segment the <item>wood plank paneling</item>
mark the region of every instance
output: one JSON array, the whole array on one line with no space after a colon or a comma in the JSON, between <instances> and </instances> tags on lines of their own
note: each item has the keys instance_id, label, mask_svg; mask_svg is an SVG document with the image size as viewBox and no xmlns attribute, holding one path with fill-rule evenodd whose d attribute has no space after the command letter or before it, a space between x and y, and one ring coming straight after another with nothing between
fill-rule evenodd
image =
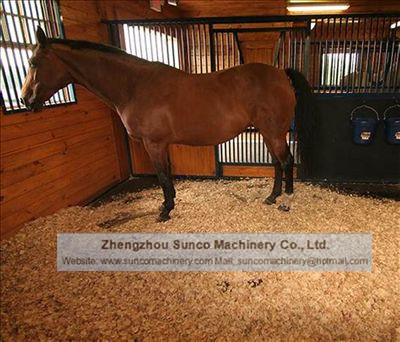
<instances>
[{"instance_id":1,"label":"wood plank paneling","mask_svg":"<svg viewBox=\"0 0 400 342\"><path fill-rule=\"evenodd\" d=\"M17 228L27 221L53 212L66 206L87 203L87 201L121 180L129 176L129 166L127 160L127 150L124 151L124 133L115 117L111 116L111 110L95 96L82 87L76 86L77 104L73 104L44 109L41 113L19 113L7 115L1 113L0 131L1 135L1 146L0 150L1 162L0 202L1 206L1 228L0 232L2 237L12 234ZM108 43L108 34L106 25L102 24L98 4L95 0L79 1L60 0L60 3L66 37L72 39L80 39Z\"/></svg>"},{"instance_id":2,"label":"wood plank paneling","mask_svg":"<svg viewBox=\"0 0 400 342\"><path fill-rule=\"evenodd\" d=\"M275 173L274 172L274 167L270 166L253 166L233 165L224 165L222 169L223 176L232 177L274 177ZM294 177L297 178L297 167L294 167Z\"/></svg>"},{"instance_id":3,"label":"wood plank paneling","mask_svg":"<svg viewBox=\"0 0 400 342\"><path fill-rule=\"evenodd\" d=\"M171 145L169 151L170 159L172 167L172 175L199 176L215 176L216 171L215 168L215 155L213 146L199 146L199 147L180 145Z\"/></svg>"},{"instance_id":4,"label":"wood plank paneling","mask_svg":"<svg viewBox=\"0 0 400 342\"><path fill-rule=\"evenodd\" d=\"M285 14L292 15L296 13L286 11L286 6L291 1L283 0L179 0L179 8L185 17L208 17L241 16L264 16L285 15ZM312 2L347 3L351 5L347 11L338 13L376 13L400 11L400 5L398 0L382 0L378 1L358 0L310 0L305 2Z\"/></svg>"}]
</instances>

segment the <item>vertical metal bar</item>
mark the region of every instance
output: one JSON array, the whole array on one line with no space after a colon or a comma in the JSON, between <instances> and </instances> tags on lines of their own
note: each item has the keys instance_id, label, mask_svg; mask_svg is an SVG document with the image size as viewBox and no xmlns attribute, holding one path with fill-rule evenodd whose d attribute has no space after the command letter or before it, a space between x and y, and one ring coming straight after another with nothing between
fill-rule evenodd
<instances>
[{"instance_id":1,"label":"vertical metal bar","mask_svg":"<svg viewBox=\"0 0 400 342\"><path fill-rule=\"evenodd\" d=\"M354 23L354 17L351 17L351 30L350 35L349 54L349 68L347 73L346 74L347 79L346 90L347 94L349 92L350 74L351 72L352 60L352 45L353 41Z\"/></svg>"},{"instance_id":2,"label":"vertical metal bar","mask_svg":"<svg viewBox=\"0 0 400 342\"><path fill-rule=\"evenodd\" d=\"M172 25L168 25L168 31L170 44L169 45L171 49L172 61L172 66L175 67L176 67L175 60L175 55L174 42L174 38L172 29Z\"/></svg>"},{"instance_id":3,"label":"vertical metal bar","mask_svg":"<svg viewBox=\"0 0 400 342\"><path fill-rule=\"evenodd\" d=\"M181 70L186 71L187 73L187 68L185 58L185 48L184 41L183 28L181 23L179 26L179 30L180 40L179 38L180 46L180 50Z\"/></svg>"},{"instance_id":4,"label":"vertical metal bar","mask_svg":"<svg viewBox=\"0 0 400 342\"><path fill-rule=\"evenodd\" d=\"M287 32L284 32L282 43L282 68L284 69L288 67L285 65L286 57L286 38Z\"/></svg>"},{"instance_id":5,"label":"vertical metal bar","mask_svg":"<svg viewBox=\"0 0 400 342\"><path fill-rule=\"evenodd\" d=\"M202 24L203 40L204 59L205 65L205 73L207 73L210 71L209 68L209 57L208 59L209 54L207 48L209 44L208 41L207 26L204 25L206 24Z\"/></svg>"},{"instance_id":6,"label":"vertical metal bar","mask_svg":"<svg viewBox=\"0 0 400 342\"><path fill-rule=\"evenodd\" d=\"M22 87L22 83L20 75L20 71L16 63L17 59L13 48L11 32L9 28L7 16L8 15L4 14L4 21L7 34L10 39L11 47L7 49L6 47L4 50L9 70L13 85L13 91L14 99L19 109L21 109L21 105L19 101L19 97L17 91L19 89ZM3 37L5 42L5 37L2 25L0 25L1 32ZM11 50L12 58L9 55L7 50ZM12 65L14 62L15 68L15 74ZM18 41L18 36L16 36L16 37ZM13 102L11 100L10 104ZM17 83L18 80L18 85Z\"/></svg>"},{"instance_id":7,"label":"vertical metal bar","mask_svg":"<svg viewBox=\"0 0 400 342\"><path fill-rule=\"evenodd\" d=\"M221 32L221 51L222 63L221 61L222 65L222 70L226 69L225 68L225 48L224 50L225 46L225 33Z\"/></svg>"},{"instance_id":8,"label":"vertical metal bar","mask_svg":"<svg viewBox=\"0 0 400 342\"><path fill-rule=\"evenodd\" d=\"M364 61L364 46L366 38L366 18L360 18L358 19L363 21L363 32L361 46L360 60L358 64L358 86L359 92L363 92L361 91L362 89L365 91L363 84L362 86L363 80L363 75L362 75L364 68L363 69ZM359 25L361 25L361 21L360 20Z\"/></svg>"},{"instance_id":9,"label":"vertical metal bar","mask_svg":"<svg viewBox=\"0 0 400 342\"><path fill-rule=\"evenodd\" d=\"M356 36L354 50L354 62L353 64L353 59L352 57L353 68L352 66L353 72L350 74L352 75L351 80L351 92L354 93L355 91L355 85L354 81L356 74L356 70L358 53L359 33L359 26L360 28L359 22L359 18L355 19L357 18L353 17L354 22L358 24L357 25L355 32Z\"/></svg>"},{"instance_id":10,"label":"vertical metal bar","mask_svg":"<svg viewBox=\"0 0 400 342\"><path fill-rule=\"evenodd\" d=\"M381 67L382 48L383 42L383 34L386 18L383 18L382 29L382 37L380 38L379 47L378 62L377 67L378 65L377 74L377 81L375 87L375 92L378 92L379 86L380 75Z\"/></svg>"},{"instance_id":11,"label":"vertical metal bar","mask_svg":"<svg viewBox=\"0 0 400 342\"><path fill-rule=\"evenodd\" d=\"M165 44L165 51L164 51L166 56L163 57L167 58L164 60L164 64L166 61L166 64L171 65L170 62L169 46L168 42L168 38L167 27L164 25L162 26L164 38Z\"/></svg>"},{"instance_id":12,"label":"vertical metal bar","mask_svg":"<svg viewBox=\"0 0 400 342\"><path fill-rule=\"evenodd\" d=\"M143 25L140 25L140 36L141 46L143 53L143 57L144 59L149 60L148 52L147 48L147 44L145 28Z\"/></svg>"},{"instance_id":13,"label":"vertical metal bar","mask_svg":"<svg viewBox=\"0 0 400 342\"><path fill-rule=\"evenodd\" d=\"M371 43L373 22L372 17L369 18L370 23L369 27L368 36L367 50L366 57L366 69L365 67L366 75L366 83L364 92L365 91L366 92L371 90L371 86L372 80L370 66L370 47Z\"/></svg>"},{"instance_id":14,"label":"vertical metal bar","mask_svg":"<svg viewBox=\"0 0 400 342\"><path fill-rule=\"evenodd\" d=\"M300 42L299 59L299 71L304 72L304 62L303 53L304 55L303 48L303 44L305 44L306 40L305 38L303 41L303 38L305 34L303 31L300 36Z\"/></svg>"},{"instance_id":15,"label":"vertical metal bar","mask_svg":"<svg viewBox=\"0 0 400 342\"><path fill-rule=\"evenodd\" d=\"M327 75L328 69L327 67L329 59L328 41L329 37L329 29L330 19L331 18L327 17L327 29L325 41L325 63L323 73L324 71L323 84L323 92L325 93L327 90L327 83L328 83L327 79Z\"/></svg>"},{"instance_id":16,"label":"vertical metal bar","mask_svg":"<svg viewBox=\"0 0 400 342\"><path fill-rule=\"evenodd\" d=\"M374 83L375 81L376 83L376 76L375 72L376 62L376 49L378 36L379 18L378 16L375 21L375 35L373 41L374 41L372 62L371 77L371 92L373 91Z\"/></svg>"},{"instance_id":17,"label":"vertical metal bar","mask_svg":"<svg viewBox=\"0 0 400 342\"><path fill-rule=\"evenodd\" d=\"M191 34L190 38L191 38L192 47L191 51L193 56L194 73L197 73L197 59L195 42L194 35L194 25L191 25Z\"/></svg>"},{"instance_id":18,"label":"vertical metal bar","mask_svg":"<svg viewBox=\"0 0 400 342\"><path fill-rule=\"evenodd\" d=\"M132 28L133 35L134 35L136 55L137 57L142 58L144 57L144 54L142 52L142 50L140 38L140 30L138 25L133 25Z\"/></svg>"},{"instance_id":19,"label":"vertical metal bar","mask_svg":"<svg viewBox=\"0 0 400 342\"><path fill-rule=\"evenodd\" d=\"M186 26L185 32L187 47L187 54L189 70L189 73L194 73L192 59L191 57L192 53L192 48L190 42L190 36L189 32L190 26Z\"/></svg>"},{"instance_id":20,"label":"vertical metal bar","mask_svg":"<svg viewBox=\"0 0 400 342\"><path fill-rule=\"evenodd\" d=\"M385 92L384 91L387 86L387 77L391 66L389 62L388 64L389 43L390 29L391 21L389 16L388 19L388 32L385 33L387 34L386 41L385 54L383 66L384 66L383 74L383 78L381 92ZM385 29L385 25L384 28L382 29Z\"/></svg>"},{"instance_id":21,"label":"vertical metal bar","mask_svg":"<svg viewBox=\"0 0 400 342\"><path fill-rule=\"evenodd\" d=\"M216 63L215 61L216 71L218 71L220 70L219 55L220 54L219 51L220 46L219 41L219 34L217 31L214 35L215 41L215 55Z\"/></svg>"},{"instance_id":22,"label":"vertical metal bar","mask_svg":"<svg viewBox=\"0 0 400 342\"><path fill-rule=\"evenodd\" d=\"M198 24L195 26L197 27L196 34L198 51L199 61L199 72L202 73L203 73L203 68L202 51L202 47L200 33L200 25Z\"/></svg>"},{"instance_id":23,"label":"vertical metal bar","mask_svg":"<svg viewBox=\"0 0 400 342\"><path fill-rule=\"evenodd\" d=\"M292 55L292 46L291 39L292 33L290 30L288 33L287 31L288 37L288 45L287 62L287 66L290 68L292 68L292 59L291 61Z\"/></svg>"},{"instance_id":24,"label":"vertical metal bar","mask_svg":"<svg viewBox=\"0 0 400 342\"><path fill-rule=\"evenodd\" d=\"M345 22L344 34L343 49L343 58L341 68L341 72L340 89L340 93L344 92L343 91L344 82L345 78L346 62L347 51L346 48L347 43L348 25L348 17L346 17Z\"/></svg>"},{"instance_id":25,"label":"vertical metal bar","mask_svg":"<svg viewBox=\"0 0 400 342\"><path fill-rule=\"evenodd\" d=\"M304 53L304 66L303 73L307 80L309 79L309 75L310 49L310 43L311 45L310 38L310 32L308 29L305 42Z\"/></svg>"},{"instance_id":26,"label":"vertical metal bar","mask_svg":"<svg viewBox=\"0 0 400 342\"><path fill-rule=\"evenodd\" d=\"M231 68L232 66L232 60L231 55L232 57L231 48L231 38L230 38L232 33L230 32L228 32L227 35L227 60L228 68Z\"/></svg>"},{"instance_id":27,"label":"vertical metal bar","mask_svg":"<svg viewBox=\"0 0 400 342\"><path fill-rule=\"evenodd\" d=\"M400 90L397 83L399 79L400 59L400 41L397 45L397 55L395 64L395 68L394 68L396 72L395 71L395 76L393 84L393 91Z\"/></svg>"},{"instance_id":28,"label":"vertical metal bar","mask_svg":"<svg viewBox=\"0 0 400 342\"><path fill-rule=\"evenodd\" d=\"M163 49L162 36L161 29L160 25L157 25L156 28L157 33L156 38L156 43L157 57L157 61L160 62L164 63L163 53Z\"/></svg>"},{"instance_id":29,"label":"vertical metal bar","mask_svg":"<svg viewBox=\"0 0 400 342\"><path fill-rule=\"evenodd\" d=\"M318 73L318 86L317 90L318 94L321 90L322 82L322 58L323 52L322 48L323 30L324 22L324 18L321 18L321 25L319 42L318 53L318 66L319 64Z\"/></svg>"},{"instance_id":30,"label":"vertical metal bar","mask_svg":"<svg viewBox=\"0 0 400 342\"><path fill-rule=\"evenodd\" d=\"M297 49L298 45L297 40L297 32L294 32L293 47L293 62L292 67L295 69L299 70L301 67L302 66L298 66L297 55Z\"/></svg>"},{"instance_id":31,"label":"vertical metal bar","mask_svg":"<svg viewBox=\"0 0 400 342\"><path fill-rule=\"evenodd\" d=\"M329 92L331 92L332 85L333 81L334 65L334 41L336 30L336 18L333 18L333 27L331 41L330 48L331 60L329 74Z\"/></svg>"},{"instance_id":32,"label":"vertical metal bar","mask_svg":"<svg viewBox=\"0 0 400 342\"><path fill-rule=\"evenodd\" d=\"M238 65L245 64L244 58L241 50L240 41L237 32L234 32L234 35L236 43L238 54Z\"/></svg>"},{"instance_id":33,"label":"vertical metal bar","mask_svg":"<svg viewBox=\"0 0 400 342\"><path fill-rule=\"evenodd\" d=\"M215 72L216 70L215 50L215 46L213 26L212 24L208 24L208 28L210 47L210 62L211 72ZM214 145L215 166L216 173L215 176L217 177L221 177L222 175L222 166L219 160L220 160L220 153L218 145Z\"/></svg>"},{"instance_id":34,"label":"vertical metal bar","mask_svg":"<svg viewBox=\"0 0 400 342\"><path fill-rule=\"evenodd\" d=\"M392 78L392 72L397 70L394 67L394 55L395 47L396 27L393 29L393 33L391 39L390 57L389 64L388 62L389 67L388 74L389 74L388 81L388 90L390 93ZM394 24L396 25L396 19L399 19L397 18L393 18L394 20ZM389 28L392 24L391 21L390 23L389 21Z\"/></svg>"},{"instance_id":35,"label":"vertical metal bar","mask_svg":"<svg viewBox=\"0 0 400 342\"><path fill-rule=\"evenodd\" d=\"M147 29L147 34L146 45L150 45L150 47L148 49L150 56L150 61L154 61L153 41L153 32L154 34L153 26L149 25L145 28Z\"/></svg>"},{"instance_id":36,"label":"vertical metal bar","mask_svg":"<svg viewBox=\"0 0 400 342\"><path fill-rule=\"evenodd\" d=\"M342 30L342 18L340 18L339 25L339 31L337 41L337 55L335 69L335 93L339 92L338 91L339 85L339 73L341 56L340 53L340 45Z\"/></svg>"}]
</instances>

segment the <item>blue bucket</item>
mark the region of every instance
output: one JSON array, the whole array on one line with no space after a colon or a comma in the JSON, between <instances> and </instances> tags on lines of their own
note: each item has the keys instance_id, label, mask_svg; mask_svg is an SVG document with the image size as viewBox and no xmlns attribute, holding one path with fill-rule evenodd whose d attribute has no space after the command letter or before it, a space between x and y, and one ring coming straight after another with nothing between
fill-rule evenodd
<instances>
[{"instance_id":1,"label":"blue bucket","mask_svg":"<svg viewBox=\"0 0 400 342\"><path fill-rule=\"evenodd\" d=\"M391 144L400 144L400 113L393 117L387 117L389 111L395 108L396 108L400 109L400 105L398 104L397 104L387 108L384 113L384 117L385 133L386 141Z\"/></svg>"},{"instance_id":2,"label":"blue bucket","mask_svg":"<svg viewBox=\"0 0 400 342\"><path fill-rule=\"evenodd\" d=\"M379 116L376 110L371 107L366 105L361 106L357 107L351 112L350 119L352 123L353 133L352 135L354 143L362 145L371 144L375 137L377 126L379 122ZM354 117L355 112L359 111L363 108L362 115L374 113L376 117Z\"/></svg>"}]
</instances>

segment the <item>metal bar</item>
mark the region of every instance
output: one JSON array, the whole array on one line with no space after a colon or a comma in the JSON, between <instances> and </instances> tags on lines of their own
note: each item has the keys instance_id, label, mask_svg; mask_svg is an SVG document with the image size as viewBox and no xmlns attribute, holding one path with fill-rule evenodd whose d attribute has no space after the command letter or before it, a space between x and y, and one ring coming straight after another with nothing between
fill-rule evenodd
<instances>
[{"instance_id":1,"label":"metal bar","mask_svg":"<svg viewBox=\"0 0 400 342\"><path fill-rule=\"evenodd\" d=\"M348 26L348 18L346 18L345 26L344 31L343 51L343 59L341 67L341 72L340 91L342 94L343 90L345 77L346 63L347 50L346 49L347 42Z\"/></svg>"},{"instance_id":2,"label":"metal bar","mask_svg":"<svg viewBox=\"0 0 400 342\"><path fill-rule=\"evenodd\" d=\"M192 44L193 50L192 48L193 53L194 63L194 73L197 73L197 63L196 46L194 32L194 25L192 25L191 28L191 38Z\"/></svg>"},{"instance_id":3,"label":"metal bar","mask_svg":"<svg viewBox=\"0 0 400 342\"><path fill-rule=\"evenodd\" d=\"M208 28L210 47L210 64L211 72L217 71L216 70L215 49L215 45L213 28L212 24L208 24ZM219 160L220 156L219 149L219 145L215 145L214 148L215 170L215 176L217 177L221 177L222 175L222 166Z\"/></svg>"},{"instance_id":4,"label":"metal bar","mask_svg":"<svg viewBox=\"0 0 400 342\"><path fill-rule=\"evenodd\" d=\"M322 82L322 59L323 52L322 54L322 41L323 33L324 19L321 19L321 24L320 35L318 53L318 57L319 55L318 61L319 65L318 74L318 86L317 90L318 94L321 90Z\"/></svg>"},{"instance_id":5,"label":"metal bar","mask_svg":"<svg viewBox=\"0 0 400 342\"><path fill-rule=\"evenodd\" d=\"M378 35L379 20L377 17L377 19L375 22L375 35L373 41L374 41L373 52L372 60L371 79L371 93L372 91L374 86L374 82L376 82L376 76L375 72L376 62L376 50Z\"/></svg>"},{"instance_id":6,"label":"metal bar","mask_svg":"<svg viewBox=\"0 0 400 342\"><path fill-rule=\"evenodd\" d=\"M354 17L352 17L351 24L351 35L349 47L349 68L346 74L347 78L346 91L348 94L349 90L350 77L352 62L352 45L353 41L354 23Z\"/></svg>"},{"instance_id":7,"label":"metal bar","mask_svg":"<svg viewBox=\"0 0 400 342\"><path fill-rule=\"evenodd\" d=\"M238 53L238 59L239 65L241 64L245 64L244 58L242 52L240 44L240 41L237 33L234 33L234 36L237 47Z\"/></svg>"},{"instance_id":8,"label":"metal bar","mask_svg":"<svg viewBox=\"0 0 400 342\"><path fill-rule=\"evenodd\" d=\"M155 59L155 55L153 47L153 40L155 32L153 26L149 26L148 28L147 26L149 40L148 43L150 44L150 48L149 50L151 57L151 61L154 61Z\"/></svg>"},{"instance_id":9,"label":"metal bar","mask_svg":"<svg viewBox=\"0 0 400 342\"><path fill-rule=\"evenodd\" d=\"M357 67L358 49L359 38L360 28L360 18L357 18L357 29L356 33L357 37L356 38L355 51L354 56L355 54L354 66L354 70L352 73L352 92L355 92L355 89L354 89L356 85L355 82L357 71Z\"/></svg>"},{"instance_id":10,"label":"metal bar","mask_svg":"<svg viewBox=\"0 0 400 342\"><path fill-rule=\"evenodd\" d=\"M337 56L335 66L335 93L337 93L339 86L339 72L341 56L340 53L340 45L342 30L342 18L340 18L339 27L339 31L337 41Z\"/></svg>"},{"instance_id":11,"label":"metal bar","mask_svg":"<svg viewBox=\"0 0 400 342\"><path fill-rule=\"evenodd\" d=\"M330 93L331 91L333 80L334 62L334 39L336 31L336 18L334 18L333 23L332 35L330 47L331 60L329 74L329 87L328 89Z\"/></svg>"},{"instance_id":12,"label":"metal bar","mask_svg":"<svg viewBox=\"0 0 400 342\"><path fill-rule=\"evenodd\" d=\"M400 88L397 84L399 76L400 58L400 41L397 45L397 55L395 64L395 68L396 72L395 73L395 77L394 81L393 90L395 93L396 89L396 88Z\"/></svg>"},{"instance_id":13,"label":"metal bar","mask_svg":"<svg viewBox=\"0 0 400 342\"><path fill-rule=\"evenodd\" d=\"M375 92L378 92L380 77L381 66L382 50L383 36L380 40L379 45L379 51L377 63L378 68L377 71L377 81L375 87ZM386 18L383 18L382 31L383 34L383 29L385 24Z\"/></svg>"},{"instance_id":14,"label":"metal bar","mask_svg":"<svg viewBox=\"0 0 400 342\"><path fill-rule=\"evenodd\" d=\"M180 69L186 72L187 72L187 70L185 58L185 48L184 43L183 28L181 24L179 27L179 38L180 54L180 58L181 62Z\"/></svg>"},{"instance_id":15,"label":"metal bar","mask_svg":"<svg viewBox=\"0 0 400 342\"><path fill-rule=\"evenodd\" d=\"M288 36L288 47L287 60L287 64L289 68L292 68L292 49L291 36L291 32L287 32Z\"/></svg>"},{"instance_id":16,"label":"metal bar","mask_svg":"<svg viewBox=\"0 0 400 342\"><path fill-rule=\"evenodd\" d=\"M389 68L388 73L389 73L388 82L388 91L390 91L392 79L392 72L394 71L396 72L397 71L394 67L394 53L395 49L396 31L395 33L396 27L392 30L394 30L391 41L390 55L390 59L388 64ZM390 20L389 27L393 24L391 22ZM395 17L394 23L396 23L396 19Z\"/></svg>"},{"instance_id":17,"label":"metal bar","mask_svg":"<svg viewBox=\"0 0 400 342\"><path fill-rule=\"evenodd\" d=\"M362 74L364 69L363 70L364 60L364 46L366 38L366 22L367 21L363 20L363 36L361 44L361 48L360 59L358 65L358 82L359 92L361 92L361 90L364 86L362 84L363 78ZM360 22L362 21L358 21L360 26ZM361 20L362 19L360 17L359 20Z\"/></svg>"},{"instance_id":18,"label":"metal bar","mask_svg":"<svg viewBox=\"0 0 400 342\"><path fill-rule=\"evenodd\" d=\"M225 48L224 50L225 44L225 33L221 33L221 48L222 64L222 70L226 69L225 68Z\"/></svg>"},{"instance_id":19,"label":"metal bar","mask_svg":"<svg viewBox=\"0 0 400 342\"><path fill-rule=\"evenodd\" d=\"M304 51L304 66L303 73L307 80L309 79L309 70L310 52L310 37L309 32L308 32L306 37Z\"/></svg>"},{"instance_id":20,"label":"metal bar","mask_svg":"<svg viewBox=\"0 0 400 342\"><path fill-rule=\"evenodd\" d=\"M265 32L289 32L294 31L294 32L307 30L306 29L306 27L275 27L271 28L247 28L227 29L214 29L215 32L224 33L246 33Z\"/></svg>"},{"instance_id":21,"label":"metal bar","mask_svg":"<svg viewBox=\"0 0 400 342\"><path fill-rule=\"evenodd\" d=\"M196 18L154 19L141 19L139 20L134 18L119 20L102 20L103 23L124 23L147 24L151 23L154 24L173 23L178 24L191 24L195 23L214 24L233 24L260 23L283 22L302 22L311 19L318 19L326 17L326 15L317 15L294 15L286 16L288 15L272 16L248 16L226 17L214 17ZM349 17L353 16L362 17L368 17L372 14L366 13L356 13L352 14L333 14L329 16L332 18ZM400 11L396 11L391 13L377 13L373 16L380 17L389 16L391 17L400 15Z\"/></svg>"},{"instance_id":22,"label":"metal bar","mask_svg":"<svg viewBox=\"0 0 400 342\"><path fill-rule=\"evenodd\" d=\"M134 38L134 43L136 54L137 57L142 58L144 58L143 57L140 40L139 31L139 26L135 25L136 26L132 26L132 30Z\"/></svg>"},{"instance_id":23,"label":"metal bar","mask_svg":"<svg viewBox=\"0 0 400 342\"><path fill-rule=\"evenodd\" d=\"M168 34L167 30L168 26L164 26L163 29L164 38L165 44L165 48L166 60L165 58L164 63L166 62L166 64L171 65L170 62L169 44L168 43Z\"/></svg>"},{"instance_id":24,"label":"metal bar","mask_svg":"<svg viewBox=\"0 0 400 342\"><path fill-rule=\"evenodd\" d=\"M366 84L365 91L367 91L367 88L370 92L371 90L371 86L372 80L370 66L370 49L372 33L373 22L371 16L370 21L368 36L367 50L366 57L366 69L365 67L366 73Z\"/></svg>"},{"instance_id":25,"label":"metal bar","mask_svg":"<svg viewBox=\"0 0 400 342\"><path fill-rule=\"evenodd\" d=\"M186 26L185 31L186 40L187 50L187 55L188 69L189 73L192 73L193 71L193 66L191 58L191 48L189 34L189 26Z\"/></svg>"},{"instance_id":26,"label":"metal bar","mask_svg":"<svg viewBox=\"0 0 400 342\"><path fill-rule=\"evenodd\" d=\"M384 66L383 74L383 78L381 92L384 92L384 90L386 86L387 76L388 72L390 69L390 63L388 63L389 41L389 34L387 34L386 41L385 54L383 66ZM391 23L390 18L388 18L388 26L390 30Z\"/></svg>"},{"instance_id":27,"label":"metal bar","mask_svg":"<svg viewBox=\"0 0 400 342\"><path fill-rule=\"evenodd\" d=\"M13 46L12 48L8 48L11 50L12 58L9 55L7 47L6 49L5 47L4 52L6 57L7 63L13 86L13 92L14 98L19 109L22 109L21 105L19 101L19 97L17 91L18 88L19 90L22 86L20 71L17 65L15 65L15 72L14 74L14 69L12 66L12 62L16 63L17 59L15 54ZM11 42L12 39L8 23L7 17L5 15L5 19L4 21L6 30L8 35L10 39ZM4 34L2 25L0 25L1 33L5 42L5 36ZM11 100L10 104L10 106L12 102ZM18 41L18 36L17 39ZM17 83L18 80L18 85Z\"/></svg>"},{"instance_id":28,"label":"metal bar","mask_svg":"<svg viewBox=\"0 0 400 342\"><path fill-rule=\"evenodd\" d=\"M200 65L199 70L202 75L203 72L203 67L202 50L201 38L200 31L200 26L201 25L197 24L197 40L199 59L199 63Z\"/></svg>"},{"instance_id":29,"label":"metal bar","mask_svg":"<svg viewBox=\"0 0 400 342\"><path fill-rule=\"evenodd\" d=\"M174 39L172 29L172 25L169 25L168 29L169 35L170 44L168 45L171 47L172 61L172 66L175 67L176 67L175 60L174 42Z\"/></svg>"},{"instance_id":30,"label":"metal bar","mask_svg":"<svg viewBox=\"0 0 400 342\"><path fill-rule=\"evenodd\" d=\"M297 35L295 32L293 42L293 46L292 61L293 59L292 66L293 68L298 70L300 68L297 65L298 60L297 55Z\"/></svg>"},{"instance_id":31,"label":"metal bar","mask_svg":"<svg viewBox=\"0 0 400 342\"><path fill-rule=\"evenodd\" d=\"M232 56L230 49L231 46L230 41L231 33L227 33L227 47L228 57L227 55L228 68L231 68L232 67L231 54Z\"/></svg>"}]
</instances>

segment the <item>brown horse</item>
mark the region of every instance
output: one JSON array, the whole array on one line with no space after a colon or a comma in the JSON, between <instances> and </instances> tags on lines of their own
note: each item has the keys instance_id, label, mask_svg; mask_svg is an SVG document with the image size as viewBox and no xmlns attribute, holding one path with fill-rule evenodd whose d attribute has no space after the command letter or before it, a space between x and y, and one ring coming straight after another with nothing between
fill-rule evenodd
<instances>
[{"instance_id":1,"label":"brown horse","mask_svg":"<svg viewBox=\"0 0 400 342\"><path fill-rule=\"evenodd\" d=\"M289 69L285 71L263 64L248 64L217 72L200 75L192 75L157 62L149 62L128 54L114 47L88 42L47 38L44 32L39 27L36 33L38 45L34 49L33 54L29 61L29 71L22 90L21 100L27 108L36 111L41 109L44 103L57 91L73 81L80 84L94 93L118 113L130 137L142 140L156 170L164 195L159 221L169 220L169 213L174 207L175 191L171 175L168 154L168 144L205 145L215 145L231 139L252 125L260 131L268 149L274 157L275 165L275 179L272 192L265 202L271 205L281 193L283 169L286 177L286 193L293 194L293 158L286 143L286 134L291 124L296 107L296 122L303 165L307 140L304 122L311 93L307 81L299 72ZM295 90L297 94L297 108Z\"/></svg>"}]
</instances>

